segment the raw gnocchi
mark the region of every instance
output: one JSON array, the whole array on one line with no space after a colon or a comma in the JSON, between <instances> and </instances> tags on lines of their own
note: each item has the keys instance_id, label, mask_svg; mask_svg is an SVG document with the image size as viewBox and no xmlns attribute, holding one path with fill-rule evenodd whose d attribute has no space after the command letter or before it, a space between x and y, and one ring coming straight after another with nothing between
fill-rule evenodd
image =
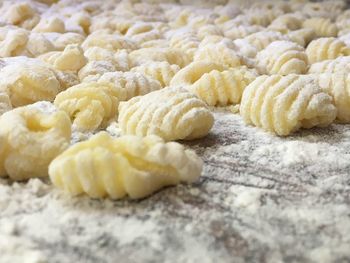
<instances>
[{"instance_id":1,"label":"raw gnocchi","mask_svg":"<svg viewBox=\"0 0 350 263\"><path fill-rule=\"evenodd\" d=\"M223 43L219 43L217 44L209 44L200 48L195 52L194 57L194 61L208 61L214 63L220 64L227 67L236 67L241 65L241 58L237 52L233 49L227 46Z\"/></svg>"},{"instance_id":2,"label":"raw gnocchi","mask_svg":"<svg viewBox=\"0 0 350 263\"><path fill-rule=\"evenodd\" d=\"M311 64L326 60L333 59L334 59L341 56L346 56L350 55L350 48L346 46L344 42L339 40L335 38L321 38L314 40L307 46L306 53L308 57L308 59Z\"/></svg>"},{"instance_id":3,"label":"raw gnocchi","mask_svg":"<svg viewBox=\"0 0 350 263\"><path fill-rule=\"evenodd\" d=\"M292 42L288 41L274 41L263 50L258 53L257 58L257 67L262 74L277 74L286 75L294 73L299 74L303 74L307 72L308 63L308 59L306 54L304 48Z\"/></svg>"},{"instance_id":4,"label":"raw gnocchi","mask_svg":"<svg viewBox=\"0 0 350 263\"><path fill-rule=\"evenodd\" d=\"M204 102L189 92L185 88L177 87L172 87L152 92L146 95L133 98L126 102L121 102L119 106L119 112L118 121L123 134L128 135L146 136L149 135L158 135L167 141L176 140L189 140L203 137L207 135L214 123L214 118Z\"/></svg>"},{"instance_id":5,"label":"raw gnocchi","mask_svg":"<svg viewBox=\"0 0 350 263\"><path fill-rule=\"evenodd\" d=\"M79 46L75 44L70 44L72 45L67 45L63 52L58 51L50 52L43 55L40 58L44 61L52 65L55 69L63 71L71 71L75 72L79 71L82 67L86 65L87 61L83 51Z\"/></svg>"},{"instance_id":6,"label":"raw gnocchi","mask_svg":"<svg viewBox=\"0 0 350 263\"><path fill-rule=\"evenodd\" d=\"M34 59L33 60L27 59L23 59L23 57L19 57L16 61L4 67L0 72L0 92L6 92L10 97L11 102L14 107L21 106L44 100L47 101L53 101L55 97L61 89L60 84L55 75L54 71L45 65Z\"/></svg>"},{"instance_id":7,"label":"raw gnocchi","mask_svg":"<svg viewBox=\"0 0 350 263\"><path fill-rule=\"evenodd\" d=\"M322 90L312 76L292 75L284 76L276 75L270 76L261 76L247 86L243 93L240 108L240 112L245 122L257 126L281 136L287 135L301 128L310 128L315 126L322 127L327 126L333 122L337 114L337 110L333 103L332 97Z\"/></svg>"},{"instance_id":8,"label":"raw gnocchi","mask_svg":"<svg viewBox=\"0 0 350 263\"><path fill-rule=\"evenodd\" d=\"M337 109L337 120L342 123L350 123L350 78L348 74L339 72L341 73L325 73L314 76L317 78L319 85L322 89L333 97L334 103Z\"/></svg>"},{"instance_id":9,"label":"raw gnocchi","mask_svg":"<svg viewBox=\"0 0 350 263\"><path fill-rule=\"evenodd\" d=\"M190 64L184 68L177 72L170 82L170 86L176 86L191 85L195 83L198 79L200 79L203 74L211 72L213 70L223 71L223 70L227 68L220 64L215 63L206 61L195 61Z\"/></svg>"},{"instance_id":10,"label":"raw gnocchi","mask_svg":"<svg viewBox=\"0 0 350 263\"><path fill-rule=\"evenodd\" d=\"M258 75L256 71L243 67L239 68L233 68L223 71L214 70L201 76L194 84L189 87L189 90L197 95L201 99L211 106L219 105L223 106L231 104L236 104L240 102L243 91L247 85L255 79Z\"/></svg>"},{"instance_id":11,"label":"raw gnocchi","mask_svg":"<svg viewBox=\"0 0 350 263\"><path fill-rule=\"evenodd\" d=\"M326 60L316 63L312 64L309 69L308 73L332 73L343 72L347 73L350 72L350 56L346 56L344 57L339 57L333 60Z\"/></svg>"},{"instance_id":12,"label":"raw gnocchi","mask_svg":"<svg viewBox=\"0 0 350 263\"><path fill-rule=\"evenodd\" d=\"M165 143L161 138L153 135L142 138L135 136L124 136L114 139L104 132L100 132L92 137L87 141L78 143L67 150L60 155L50 164L49 171L50 178L54 185L69 192L74 195L85 193L91 197L96 198L109 197L113 199L118 199L128 196L133 199L143 198L166 186L175 185L181 182L189 183L193 182L200 176L202 168L202 162L198 156L192 151L186 149L178 143L174 142Z\"/></svg>"},{"instance_id":13,"label":"raw gnocchi","mask_svg":"<svg viewBox=\"0 0 350 263\"><path fill-rule=\"evenodd\" d=\"M20 107L7 112L0 116L0 136L3 140L3 149L0 153L0 176L4 176L8 175L12 180L23 180L34 177L43 177L48 175L48 166L53 159L67 148L70 142L71 132L71 123L69 118L65 112L59 111L46 113L30 105L28 106Z\"/></svg>"},{"instance_id":14,"label":"raw gnocchi","mask_svg":"<svg viewBox=\"0 0 350 263\"><path fill-rule=\"evenodd\" d=\"M134 72L138 72L150 77L156 80L164 87L169 85L171 80L174 76L180 69L181 68L177 65L171 65L167 62L166 61L162 62L148 62L136 67L132 68L131 71Z\"/></svg>"},{"instance_id":15,"label":"raw gnocchi","mask_svg":"<svg viewBox=\"0 0 350 263\"><path fill-rule=\"evenodd\" d=\"M110 120L116 117L119 100L118 99L118 93L114 86L107 83L85 82L87 83L82 83L75 86L71 87L57 95L54 101L55 106L68 114L72 121L75 129L82 131L91 131L105 127Z\"/></svg>"},{"instance_id":16,"label":"raw gnocchi","mask_svg":"<svg viewBox=\"0 0 350 263\"><path fill-rule=\"evenodd\" d=\"M148 93L162 88L159 82L156 80L148 77L143 74L136 72L110 72L105 74L92 80L101 83L107 83L108 85L112 85L117 93L118 101L125 101L130 99L133 97L147 94Z\"/></svg>"}]
</instances>

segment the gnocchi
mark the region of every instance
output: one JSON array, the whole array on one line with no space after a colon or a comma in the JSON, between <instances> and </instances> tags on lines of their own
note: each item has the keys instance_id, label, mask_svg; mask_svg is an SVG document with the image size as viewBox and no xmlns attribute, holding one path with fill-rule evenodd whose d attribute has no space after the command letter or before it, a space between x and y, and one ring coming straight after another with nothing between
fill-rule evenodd
<instances>
[{"instance_id":1,"label":"gnocchi","mask_svg":"<svg viewBox=\"0 0 350 263\"><path fill-rule=\"evenodd\" d=\"M71 123L67 114L62 111L58 111L49 113L38 109L30 105L17 108L7 112L0 116L0 136L3 140L3 150L0 154L0 176L4 176L8 175L12 180L23 180L34 177L43 177L48 175L48 166L53 159L67 148L70 142L71 132Z\"/></svg>"},{"instance_id":2,"label":"gnocchi","mask_svg":"<svg viewBox=\"0 0 350 263\"><path fill-rule=\"evenodd\" d=\"M61 89L60 84L55 75L54 71L50 69L50 68L34 59L32 60L20 58L17 61L6 66L0 71L0 92L6 92L10 97L11 102L14 107L21 106L44 100L47 101L53 101L55 97Z\"/></svg>"},{"instance_id":3,"label":"gnocchi","mask_svg":"<svg viewBox=\"0 0 350 263\"><path fill-rule=\"evenodd\" d=\"M241 58L235 50L234 50L222 43L217 43L219 44L209 44L198 49L195 53L194 57L194 61L207 61L215 63L220 64L227 67L236 67L241 65Z\"/></svg>"},{"instance_id":4,"label":"gnocchi","mask_svg":"<svg viewBox=\"0 0 350 263\"><path fill-rule=\"evenodd\" d=\"M63 52L59 52L61 51L51 52L47 53L41 56L41 59L46 62L50 64L56 69L63 71L71 71L76 72L80 70L87 62L87 60L82 49L77 45L73 44L69 45L67 45Z\"/></svg>"},{"instance_id":5,"label":"gnocchi","mask_svg":"<svg viewBox=\"0 0 350 263\"><path fill-rule=\"evenodd\" d=\"M96 198L102 198L107 196L113 199L118 199L128 196L133 199L143 198L166 186L175 185L181 182L189 183L193 182L200 176L202 168L202 162L198 156L192 151L186 149L181 145L175 142L170 142L166 143L159 137L152 135L142 138L135 136L123 136L114 140L106 132L100 132L92 137L87 141L78 143L67 150L60 155L50 164L49 171L50 178L54 185L69 192L74 195L85 193L91 197Z\"/></svg>"},{"instance_id":6,"label":"gnocchi","mask_svg":"<svg viewBox=\"0 0 350 263\"><path fill-rule=\"evenodd\" d=\"M162 88L160 84L157 80L150 78L143 74L136 72L110 72L104 74L98 77L93 80L101 84L106 83L113 86L116 92L119 101L125 101L130 99L133 97L147 94L148 93Z\"/></svg>"},{"instance_id":7,"label":"gnocchi","mask_svg":"<svg viewBox=\"0 0 350 263\"><path fill-rule=\"evenodd\" d=\"M245 67L239 68L232 68L221 72L217 70L214 70L201 76L194 84L189 87L189 90L197 95L201 99L211 106L219 105L223 106L231 104L236 104L240 102L243 91L247 85L255 79L259 75L254 70L250 70Z\"/></svg>"},{"instance_id":8,"label":"gnocchi","mask_svg":"<svg viewBox=\"0 0 350 263\"><path fill-rule=\"evenodd\" d=\"M322 89L333 97L335 105L337 109L337 120L342 123L350 123L350 79L348 75L349 74L341 73L325 73L314 76L317 78L319 85Z\"/></svg>"},{"instance_id":9,"label":"gnocchi","mask_svg":"<svg viewBox=\"0 0 350 263\"><path fill-rule=\"evenodd\" d=\"M118 93L114 87L107 83L86 82L88 83L82 83L69 88L57 95L54 101L55 106L68 114L73 123L75 129L82 131L92 131L106 126L110 120L116 117L119 100L118 99Z\"/></svg>"},{"instance_id":10,"label":"gnocchi","mask_svg":"<svg viewBox=\"0 0 350 263\"><path fill-rule=\"evenodd\" d=\"M308 73L332 73L343 72L347 73L350 72L350 56L345 56L343 57L339 57L333 60L326 60L316 63L312 64L309 69Z\"/></svg>"},{"instance_id":11,"label":"gnocchi","mask_svg":"<svg viewBox=\"0 0 350 263\"><path fill-rule=\"evenodd\" d=\"M350 55L350 48L347 47L345 43L335 38L321 38L314 40L307 46L306 53L308 57L308 59L310 63L314 63L326 60L333 59L334 59L340 56L346 56Z\"/></svg>"},{"instance_id":12,"label":"gnocchi","mask_svg":"<svg viewBox=\"0 0 350 263\"><path fill-rule=\"evenodd\" d=\"M243 93L240 108L240 113L247 124L251 124L281 136L285 136L301 128L310 128L315 126L322 127L327 126L333 122L337 114L337 110L332 101L332 97L322 90L312 76L292 75L285 76L278 75L266 76L260 76L247 86Z\"/></svg>"},{"instance_id":13,"label":"gnocchi","mask_svg":"<svg viewBox=\"0 0 350 263\"><path fill-rule=\"evenodd\" d=\"M131 71L134 72L138 72L150 77L156 80L164 87L169 85L171 80L174 76L180 69L181 68L177 65L171 65L167 62L166 61L162 62L148 62L136 67L132 68Z\"/></svg>"},{"instance_id":14,"label":"gnocchi","mask_svg":"<svg viewBox=\"0 0 350 263\"><path fill-rule=\"evenodd\" d=\"M172 87L152 92L146 95L133 98L126 102L121 102L119 106L119 112L118 121L123 134L128 135L135 135L139 136L156 135L162 137L165 141L178 140L187 140L199 138L206 136L213 125L214 121L213 116L207 107L205 103L189 92L185 88L177 87Z\"/></svg>"},{"instance_id":15,"label":"gnocchi","mask_svg":"<svg viewBox=\"0 0 350 263\"><path fill-rule=\"evenodd\" d=\"M277 74L286 75L294 73L299 74L303 74L307 72L308 63L308 59L306 54L304 48L292 42L288 41L274 41L263 50L258 53L257 58L257 66L259 70L262 74Z\"/></svg>"}]
</instances>

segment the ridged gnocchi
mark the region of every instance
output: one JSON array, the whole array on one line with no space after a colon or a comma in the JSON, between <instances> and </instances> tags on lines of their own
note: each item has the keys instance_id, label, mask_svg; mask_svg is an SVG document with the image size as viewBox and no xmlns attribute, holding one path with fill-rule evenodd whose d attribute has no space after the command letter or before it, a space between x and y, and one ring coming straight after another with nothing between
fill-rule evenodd
<instances>
[{"instance_id":1,"label":"ridged gnocchi","mask_svg":"<svg viewBox=\"0 0 350 263\"><path fill-rule=\"evenodd\" d=\"M71 71L75 72L79 71L82 67L86 65L87 61L86 57L84 56L84 52L79 46L75 44L70 44L72 45L67 45L63 52L58 51L50 52L43 55L39 57L39 58L48 63L52 65L55 69L63 71Z\"/></svg>"},{"instance_id":2,"label":"ridged gnocchi","mask_svg":"<svg viewBox=\"0 0 350 263\"><path fill-rule=\"evenodd\" d=\"M136 96L144 95L150 92L161 89L162 87L158 81L152 78L150 78L145 75L141 73L135 72L110 72L102 75L92 80L102 84L106 83L113 86L117 95L119 101L125 101L130 99Z\"/></svg>"},{"instance_id":3,"label":"ridged gnocchi","mask_svg":"<svg viewBox=\"0 0 350 263\"><path fill-rule=\"evenodd\" d=\"M175 64L179 66L181 68L185 66L191 62L191 58L186 53L179 49L171 48L143 48L130 52L129 56L131 61L133 65L141 65L147 62L152 61L165 61L169 63L170 64Z\"/></svg>"},{"instance_id":4,"label":"ridged gnocchi","mask_svg":"<svg viewBox=\"0 0 350 263\"><path fill-rule=\"evenodd\" d=\"M118 35L119 34L111 34L100 32L94 32L87 37L82 44L82 49L86 50L91 47L99 47L116 52L116 51L124 49L129 50L134 50L138 48L138 44L130 39L126 37Z\"/></svg>"},{"instance_id":5,"label":"ridged gnocchi","mask_svg":"<svg viewBox=\"0 0 350 263\"><path fill-rule=\"evenodd\" d=\"M346 56L350 55L350 48L346 46L344 42L339 40L335 38L321 38L314 40L307 46L306 51L307 56L310 63L314 63L326 60L333 59L334 59L340 56Z\"/></svg>"},{"instance_id":6,"label":"ridged gnocchi","mask_svg":"<svg viewBox=\"0 0 350 263\"><path fill-rule=\"evenodd\" d=\"M187 140L199 138L206 136L213 125L214 119L211 113L204 102L188 91L184 88L178 87L172 87L152 92L146 95L133 98L126 102L121 102L119 106L119 112L118 121L123 134L128 135L146 136L149 135L158 135L167 141L176 140Z\"/></svg>"},{"instance_id":7,"label":"ridged gnocchi","mask_svg":"<svg viewBox=\"0 0 350 263\"><path fill-rule=\"evenodd\" d=\"M334 103L337 109L337 120L342 123L350 123L350 76L346 73L324 73L314 76L317 78L319 85L322 89L333 97Z\"/></svg>"},{"instance_id":8,"label":"ridged gnocchi","mask_svg":"<svg viewBox=\"0 0 350 263\"><path fill-rule=\"evenodd\" d=\"M11 63L4 67L0 72L0 92L6 92L10 97L11 102L14 107L21 106L44 100L47 101L53 101L55 97L61 89L60 84L55 75L54 71L50 69L50 68L34 59L32 60L26 60L21 57L19 57Z\"/></svg>"},{"instance_id":9,"label":"ridged gnocchi","mask_svg":"<svg viewBox=\"0 0 350 263\"><path fill-rule=\"evenodd\" d=\"M303 74L307 72L308 63L308 59L306 54L304 48L292 42L288 41L274 41L263 50L258 53L257 58L257 67L262 74L277 74L286 75L294 73L299 74Z\"/></svg>"},{"instance_id":10,"label":"ridged gnocchi","mask_svg":"<svg viewBox=\"0 0 350 263\"><path fill-rule=\"evenodd\" d=\"M71 123L67 114L61 111L51 112L44 112L30 105L28 106L20 107L7 112L0 116L0 138L3 138L3 149L0 153L0 176L8 176L14 180L23 180L34 177L42 177L48 175L48 166L53 159L67 148L70 142L71 132Z\"/></svg>"},{"instance_id":11,"label":"ridged gnocchi","mask_svg":"<svg viewBox=\"0 0 350 263\"><path fill-rule=\"evenodd\" d=\"M169 85L171 80L174 76L180 69L181 68L177 65L172 65L165 61L161 62L147 62L139 66L135 67L131 69L131 72L138 72L150 77L156 80L164 87Z\"/></svg>"},{"instance_id":12,"label":"ridged gnocchi","mask_svg":"<svg viewBox=\"0 0 350 263\"><path fill-rule=\"evenodd\" d=\"M310 28L314 30L318 38L319 37L336 37L338 33L338 29L336 25L337 24L332 23L330 19L318 17L313 17L315 18L306 19L303 23L303 27L306 28Z\"/></svg>"},{"instance_id":13,"label":"ridged gnocchi","mask_svg":"<svg viewBox=\"0 0 350 263\"><path fill-rule=\"evenodd\" d=\"M335 73L340 72L349 73L350 71L350 56L346 56L344 57L339 57L333 60L326 60L316 63L312 64L309 69L308 73Z\"/></svg>"},{"instance_id":14,"label":"ridged gnocchi","mask_svg":"<svg viewBox=\"0 0 350 263\"><path fill-rule=\"evenodd\" d=\"M194 84L189 87L189 90L197 95L201 99L211 106L219 105L224 106L231 104L236 104L240 102L243 91L247 85L255 79L258 75L256 71L244 67L234 68L222 71L214 70L201 76Z\"/></svg>"},{"instance_id":15,"label":"ridged gnocchi","mask_svg":"<svg viewBox=\"0 0 350 263\"><path fill-rule=\"evenodd\" d=\"M227 68L220 64L215 63L206 61L195 61L190 64L179 71L177 72L170 82L170 86L180 86L191 85L195 83L198 79L200 79L203 74L211 72L213 70L223 71L223 70Z\"/></svg>"},{"instance_id":16,"label":"ridged gnocchi","mask_svg":"<svg viewBox=\"0 0 350 263\"><path fill-rule=\"evenodd\" d=\"M194 57L194 61L208 61L214 63L220 64L227 67L236 67L241 65L241 58L237 52L223 43L219 43L217 44L209 44L198 49L195 53Z\"/></svg>"},{"instance_id":17,"label":"ridged gnocchi","mask_svg":"<svg viewBox=\"0 0 350 263\"><path fill-rule=\"evenodd\" d=\"M315 126L322 127L327 126L333 122L337 114L337 110L333 103L332 97L322 90L312 76L304 75L291 75L285 76L278 75L266 76L261 76L247 86L243 93L240 108L240 113L246 123L251 124L282 136L287 135L301 128L310 128Z\"/></svg>"},{"instance_id":18,"label":"ridged gnocchi","mask_svg":"<svg viewBox=\"0 0 350 263\"><path fill-rule=\"evenodd\" d=\"M82 131L92 131L106 126L110 120L116 117L119 100L118 99L118 92L113 85L106 83L89 82L85 83L82 83L75 86L71 87L57 95L54 101L55 106L68 114L72 121L75 129Z\"/></svg>"},{"instance_id":19,"label":"ridged gnocchi","mask_svg":"<svg viewBox=\"0 0 350 263\"><path fill-rule=\"evenodd\" d=\"M85 193L91 197L96 198L109 197L113 199L119 199L128 196L133 199L143 198L166 186L175 185L181 182L192 183L200 176L203 164L200 158L192 151L186 149L178 143L174 142L165 143L161 138L153 135L142 138L135 136L124 136L114 139L104 132L100 132L92 137L88 140L76 144L57 157L50 165L49 170L50 179L56 187L63 189L74 195Z\"/></svg>"}]
</instances>

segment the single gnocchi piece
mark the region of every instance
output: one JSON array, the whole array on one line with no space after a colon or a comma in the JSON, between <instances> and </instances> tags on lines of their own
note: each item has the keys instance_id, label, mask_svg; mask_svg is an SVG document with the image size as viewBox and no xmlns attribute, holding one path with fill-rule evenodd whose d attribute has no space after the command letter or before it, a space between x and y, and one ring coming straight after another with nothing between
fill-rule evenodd
<instances>
[{"instance_id":1,"label":"single gnocchi piece","mask_svg":"<svg viewBox=\"0 0 350 263\"><path fill-rule=\"evenodd\" d=\"M90 61L83 67L79 70L78 75L80 81L85 81L85 79L91 76L100 76L108 72L113 72L117 70L115 64L109 61Z\"/></svg>"},{"instance_id":2,"label":"single gnocchi piece","mask_svg":"<svg viewBox=\"0 0 350 263\"><path fill-rule=\"evenodd\" d=\"M182 68L183 67L187 65L191 62L191 58L186 53L179 49L171 48L144 48L136 50L130 52L129 56L133 65L141 65L147 62L152 61L165 61L169 63L170 64L175 64Z\"/></svg>"},{"instance_id":3,"label":"single gnocchi piece","mask_svg":"<svg viewBox=\"0 0 350 263\"><path fill-rule=\"evenodd\" d=\"M64 50L62 51L56 51L47 53L41 56L40 58L44 61L52 65L55 69L65 71L72 71L76 72L78 71L83 67L84 67L87 62L87 60L84 55L84 51L82 49L79 45L73 44L66 46Z\"/></svg>"},{"instance_id":4,"label":"single gnocchi piece","mask_svg":"<svg viewBox=\"0 0 350 263\"><path fill-rule=\"evenodd\" d=\"M91 47L99 47L115 52L119 50L125 49L128 50L134 50L138 48L138 44L130 39L126 37L118 35L119 34L111 34L99 32L95 32L91 34L83 41L82 47L85 51L86 50Z\"/></svg>"},{"instance_id":5,"label":"single gnocchi piece","mask_svg":"<svg viewBox=\"0 0 350 263\"><path fill-rule=\"evenodd\" d=\"M191 32L184 34L178 34L171 37L169 42L171 47L174 48L182 50L187 54L188 54L191 59L193 59L194 54L196 50L197 50L200 43L200 39L194 34Z\"/></svg>"},{"instance_id":6,"label":"single gnocchi piece","mask_svg":"<svg viewBox=\"0 0 350 263\"><path fill-rule=\"evenodd\" d=\"M68 114L72 121L75 128L80 131L92 131L106 126L110 120L116 117L119 100L118 99L118 93L112 85L105 83L88 82L86 83L82 83L75 86L71 87L57 95L54 102L55 106Z\"/></svg>"},{"instance_id":7,"label":"single gnocchi piece","mask_svg":"<svg viewBox=\"0 0 350 263\"><path fill-rule=\"evenodd\" d=\"M27 31L22 29L16 29L12 30L8 30L5 39L3 39L0 43L0 57L9 57L21 55L24 51L26 47L26 45L28 41L28 35L29 35Z\"/></svg>"},{"instance_id":8,"label":"single gnocchi piece","mask_svg":"<svg viewBox=\"0 0 350 263\"><path fill-rule=\"evenodd\" d=\"M180 69L181 68L177 65L172 65L165 61L161 62L147 62L146 63L131 69L132 72L138 72L150 77L160 82L163 88L164 87L169 85L171 80L174 76Z\"/></svg>"},{"instance_id":9,"label":"single gnocchi piece","mask_svg":"<svg viewBox=\"0 0 350 263\"><path fill-rule=\"evenodd\" d=\"M233 40L243 38L251 34L261 31L263 28L263 27L256 25L239 25L241 26L229 27L228 29L224 30L224 36L228 38Z\"/></svg>"},{"instance_id":10,"label":"single gnocchi piece","mask_svg":"<svg viewBox=\"0 0 350 263\"><path fill-rule=\"evenodd\" d=\"M129 101L120 103L118 121L123 134L130 135L144 136L151 135L158 135L167 141L176 140L189 140L199 138L206 136L213 125L214 119L211 113L204 102L188 91L184 88L178 87L172 87L152 92L146 95L133 98Z\"/></svg>"},{"instance_id":11,"label":"single gnocchi piece","mask_svg":"<svg viewBox=\"0 0 350 263\"><path fill-rule=\"evenodd\" d=\"M51 17L45 18L47 17L42 17L42 18L38 24L33 28L33 32L51 32L64 33L65 31L65 25L63 21L60 18L56 17Z\"/></svg>"},{"instance_id":12,"label":"single gnocchi piece","mask_svg":"<svg viewBox=\"0 0 350 263\"><path fill-rule=\"evenodd\" d=\"M206 61L195 61L185 67L176 73L175 75L170 82L170 86L182 86L191 85L193 84L202 77L205 73L208 73L214 70L222 71L227 68L220 64L215 63Z\"/></svg>"},{"instance_id":13,"label":"single gnocchi piece","mask_svg":"<svg viewBox=\"0 0 350 263\"><path fill-rule=\"evenodd\" d=\"M143 74L136 72L109 72L93 79L93 81L96 81L101 84L106 83L113 86L116 92L119 101L126 101L136 96L144 95L153 91L161 89L162 87L158 81L152 78L150 78Z\"/></svg>"},{"instance_id":14,"label":"single gnocchi piece","mask_svg":"<svg viewBox=\"0 0 350 263\"><path fill-rule=\"evenodd\" d=\"M7 112L0 116L0 138L3 138L4 143L2 153L0 152L0 176L8 176L14 180L23 180L34 177L43 177L48 175L48 166L52 160L69 146L71 134L71 123L69 118L66 113L62 111L46 112L30 105L28 106L20 107Z\"/></svg>"},{"instance_id":15,"label":"single gnocchi piece","mask_svg":"<svg viewBox=\"0 0 350 263\"><path fill-rule=\"evenodd\" d=\"M0 71L0 92L6 92L10 97L12 105L15 107L21 106L44 100L47 101L53 101L55 97L61 89L60 84L55 75L54 71L49 68L45 64L41 63L34 59L33 60L23 59L23 57L19 57L18 62L11 63Z\"/></svg>"},{"instance_id":16,"label":"single gnocchi piece","mask_svg":"<svg viewBox=\"0 0 350 263\"><path fill-rule=\"evenodd\" d=\"M75 72L79 71L82 67L86 65L87 61L86 57L84 56L84 52L79 46L75 44L67 45L63 52L58 51L50 52L43 55L39 57L39 58L48 63L52 65L55 69L63 71L71 71Z\"/></svg>"},{"instance_id":17,"label":"single gnocchi piece","mask_svg":"<svg viewBox=\"0 0 350 263\"><path fill-rule=\"evenodd\" d=\"M316 34L314 30L310 28L303 28L301 29L289 32L287 35L290 40L298 44L303 47L306 47L312 40L316 38Z\"/></svg>"},{"instance_id":18,"label":"single gnocchi piece","mask_svg":"<svg viewBox=\"0 0 350 263\"><path fill-rule=\"evenodd\" d=\"M336 37L338 33L338 29L336 25L337 24L332 23L330 19L318 17L313 17L315 18L306 19L303 23L303 27L306 28L310 28L314 30L318 38L319 37Z\"/></svg>"},{"instance_id":19,"label":"single gnocchi piece","mask_svg":"<svg viewBox=\"0 0 350 263\"><path fill-rule=\"evenodd\" d=\"M215 63L220 64L227 67L236 67L241 65L241 58L236 51L229 47L223 43L220 43L216 44L209 44L198 49L195 53L194 57L194 61L209 61Z\"/></svg>"},{"instance_id":20,"label":"single gnocchi piece","mask_svg":"<svg viewBox=\"0 0 350 263\"><path fill-rule=\"evenodd\" d=\"M322 89L333 97L334 102L337 109L337 120L342 123L350 123L350 79L349 74L338 72L340 73L327 73L319 74L315 75L318 81L319 85Z\"/></svg>"},{"instance_id":21,"label":"single gnocchi piece","mask_svg":"<svg viewBox=\"0 0 350 263\"><path fill-rule=\"evenodd\" d=\"M326 60L333 59L334 59L340 56L346 56L350 55L350 48L348 48L344 42L339 40L336 38L329 37L331 38L321 38L314 40L307 46L306 53L308 57L309 62L313 64L314 63Z\"/></svg>"},{"instance_id":22,"label":"single gnocchi piece","mask_svg":"<svg viewBox=\"0 0 350 263\"><path fill-rule=\"evenodd\" d=\"M271 31L263 31L255 33L254 33L244 38L244 40L259 51L265 48L270 44L275 41L286 40L288 40L287 36L283 35L279 32Z\"/></svg>"},{"instance_id":23,"label":"single gnocchi piece","mask_svg":"<svg viewBox=\"0 0 350 263\"><path fill-rule=\"evenodd\" d=\"M269 29L277 31L282 33L287 33L290 31L298 30L299 29L302 27L302 16L300 16L293 14L286 14L282 15L273 20L271 24L269 25Z\"/></svg>"},{"instance_id":24,"label":"single gnocchi piece","mask_svg":"<svg viewBox=\"0 0 350 263\"><path fill-rule=\"evenodd\" d=\"M4 92L0 92L0 116L4 113L12 109L12 105L9 97L7 93Z\"/></svg>"},{"instance_id":25,"label":"single gnocchi piece","mask_svg":"<svg viewBox=\"0 0 350 263\"><path fill-rule=\"evenodd\" d=\"M350 56L346 56L342 57L337 57L336 59L332 60L326 60L316 63L312 64L309 69L308 73L312 74L315 73L337 73L341 72L348 73L350 72Z\"/></svg>"},{"instance_id":26,"label":"single gnocchi piece","mask_svg":"<svg viewBox=\"0 0 350 263\"><path fill-rule=\"evenodd\" d=\"M235 104L240 103L241 97L244 90L247 85L255 79L258 75L255 70L251 70L244 66L239 68L233 68L223 71L214 70L201 76L194 84L189 87L189 90L197 95L201 99L211 106L217 106L215 105L225 106L231 104Z\"/></svg>"},{"instance_id":27,"label":"single gnocchi piece","mask_svg":"<svg viewBox=\"0 0 350 263\"><path fill-rule=\"evenodd\" d=\"M50 178L55 186L68 192L73 195L76 195L84 193L93 198L98 198L109 197L113 199L119 199L128 196L133 199L143 198L166 186L175 185L181 182L187 183L191 183L197 180L201 173L203 164L200 158L191 150L185 149L181 144L174 142L165 142L160 138L153 135L142 138L135 136L124 136L114 139L105 132L100 132L86 141L78 143L71 147L60 155L50 164L49 171Z\"/></svg>"},{"instance_id":28,"label":"single gnocchi piece","mask_svg":"<svg viewBox=\"0 0 350 263\"><path fill-rule=\"evenodd\" d=\"M262 74L277 74L286 75L294 73L299 74L303 74L307 72L308 60L307 56L305 52L304 48L292 42L288 41L274 41L263 50L258 53L257 58L257 66L259 70Z\"/></svg>"},{"instance_id":29,"label":"single gnocchi piece","mask_svg":"<svg viewBox=\"0 0 350 263\"><path fill-rule=\"evenodd\" d=\"M291 74L287 76L276 75L268 76L261 76L247 86L243 93L240 108L240 113L247 124L251 124L281 136L285 136L301 128L310 128L315 126L322 127L327 126L333 122L337 114L337 110L332 101L332 97L322 90L312 76Z\"/></svg>"}]
</instances>

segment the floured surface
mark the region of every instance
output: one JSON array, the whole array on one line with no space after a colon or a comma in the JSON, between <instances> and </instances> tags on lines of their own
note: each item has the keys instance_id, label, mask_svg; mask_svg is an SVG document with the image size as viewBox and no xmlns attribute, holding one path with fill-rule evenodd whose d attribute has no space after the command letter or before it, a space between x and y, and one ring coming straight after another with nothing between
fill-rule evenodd
<instances>
[{"instance_id":1,"label":"floured surface","mask_svg":"<svg viewBox=\"0 0 350 263\"><path fill-rule=\"evenodd\" d=\"M27 184L11 183L4 179L0 179L0 254L3 262L116 262L218 262L271 262L346 262L350 257L350 188L349 184L350 152L350 125L333 125L326 129L314 129L299 132L287 138L280 138L266 133L256 128L245 126L239 116L218 110L215 114L216 123L209 136L203 139L188 143L205 161L204 173L199 182L192 186L180 186L166 189L146 199L139 201L128 201L92 200L86 197L71 198L42 181L33 178ZM116 127L111 125L108 130L118 135ZM76 135L73 140L85 139Z\"/></svg>"}]
</instances>

